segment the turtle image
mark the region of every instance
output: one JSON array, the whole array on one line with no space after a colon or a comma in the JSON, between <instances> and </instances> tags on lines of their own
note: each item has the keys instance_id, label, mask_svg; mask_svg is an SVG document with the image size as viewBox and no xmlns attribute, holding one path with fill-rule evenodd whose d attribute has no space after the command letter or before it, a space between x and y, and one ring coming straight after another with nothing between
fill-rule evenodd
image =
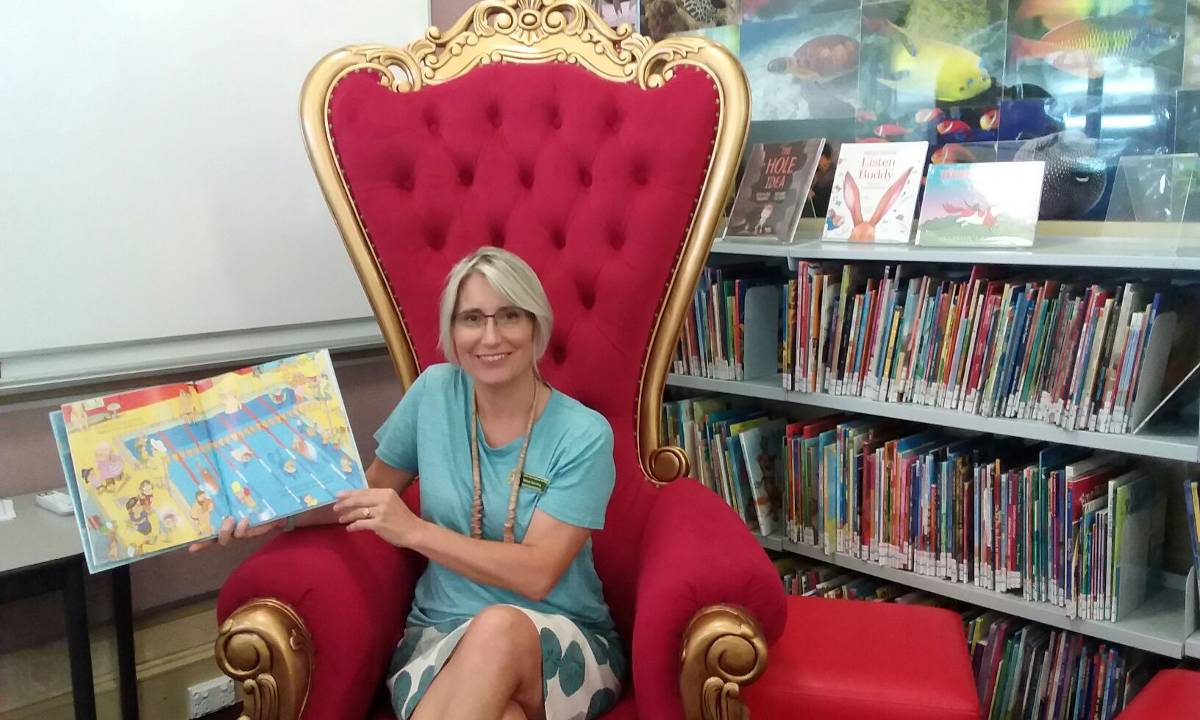
<instances>
[{"instance_id":1,"label":"turtle image","mask_svg":"<svg viewBox=\"0 0 1200 720\"><path fill-rule=\"evenodd\" d=\"M718 15L724 11L726 7L726 0L683 0L682 4L684 9L689 16L700 23L707 24L711 24L718 20Z\"/></svg>"},{"instance_id":2,"label":"turtle image","mask_svg":"<svg viewBox=\"0 0 1200 720\"><path fill-rule=\"evenodd\" d=\"M859 50L859 43L855 39L842 35L822 35L809 40L796 49L792 56L775 58L768 63L767 70L772 73L783 74L790 74L799 81L826 83L837 79L857 70Z\"/></svg>"}]
</instances>

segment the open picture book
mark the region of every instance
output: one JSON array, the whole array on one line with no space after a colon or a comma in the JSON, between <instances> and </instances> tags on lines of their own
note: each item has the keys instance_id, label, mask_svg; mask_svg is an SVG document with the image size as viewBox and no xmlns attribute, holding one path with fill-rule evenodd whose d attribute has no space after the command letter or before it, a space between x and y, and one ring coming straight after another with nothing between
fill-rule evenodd
<instances>
[{"instance_id":1,"label":"open picture book","mask_svg":"<svg viewBox=\"0 0 1200 720\"><path fill-rule=\"evenodd\" d=\"M258 526L333 502L338 491L366 487L366 480L328 352L323 350L276 360L197 381L156 386L70 403L51 413L50 418L89 569L94 573L214 537L227 516Z\"/></svg>"}]
</instances>

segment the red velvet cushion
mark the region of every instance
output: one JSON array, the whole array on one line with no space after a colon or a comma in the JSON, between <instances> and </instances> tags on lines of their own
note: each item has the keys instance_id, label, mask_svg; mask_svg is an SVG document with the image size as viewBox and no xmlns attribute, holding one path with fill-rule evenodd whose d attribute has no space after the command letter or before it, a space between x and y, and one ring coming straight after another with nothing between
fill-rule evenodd
<instances>
[{"instance_id":1,"label":"red velvet cushion","mask_svg":"<svg viewBox=\"0 0 1200 720\"><path fill-rule=\"evenodd\" d=\"M341 526L329 525L279 534L236 568L218 594L217 621L222 624L231 613L253 598L275 598L296 609L311 634L314 650L314 671L304 717L313 720L362 717L381 685L382 674L403 632L416 581L425 567L425 559L413 552L402 552L371 533L347 533ZM419 513L419 495L415 482L404 495L407 502Z\"/></svg>"},{"instance_id":2,"label":"red velvet cushion","mask_svg":"<svg viewBox=\"0 0 1200 720\"><path fill-rule=\"evenodd\" d=\"M681 479L660 490L640 547L642 559L638 582L638 604L633 637L633 679L639 688L639 712L647 718L683 717L678 688L680 661L680 640L696 612L707 606L728 603L747 609L757 620L768 644L782 634L786 620L785 596L775 567L735 513L715 494L692 479ZM775 671L771 657L764 678Z\"/></svg>"},{"instance_id":3,"label":"red velvet cushion","mask_svg":"<svg viewBox=\"0 0 1200 720\"><path fill-rule=\"evenodd\" d=\"M767 671L759 681L743 690L747 704L755 718L816 718L827 720L979 720L979 707L960 617L951 611L923 607L789 596L787 626L782 638L769 648Z\"/></svg>"},{"instance_id":4,"label":"red velvet cushion","mask_svg":"<svg viewBox=\"0 0 1200 720\"><path fill-rule=\"evenodd\" d=\"M1149 684L1138 693L1128 707L1118 715L1118 720L1156 720L1168 718L1200 718L1200 672L1174 669L1159 671Z\"/></svg>"},{"instance_id":5,"label":"red velvet cushion","mask_svg":"<svg viewBox=\"0 0 1200 720\"><path fill-rule=\"evenodd\" d=\"M483 244L498 244L521 255L539 273L555 313L555 328L540 369L553 385L605 415L613 426L618 477L608 516L608 529L595 538L595 559L618 627L627 638L632 624L638 541L654 493L640 471L634 435L640 374L654 323L699 196L715 139L720 97L710 75L685 65L661 88L648 90L603 79L573 64L537 64L498 64L478 67L459 79L411 93L396 93L382 86L377 75L363 70L344 77L333 89L328 110L334 147L352 197L401 310L421 367L440 361L437 343L437 304L447 272L455 262Z\"/></svg>"}]
</instances>

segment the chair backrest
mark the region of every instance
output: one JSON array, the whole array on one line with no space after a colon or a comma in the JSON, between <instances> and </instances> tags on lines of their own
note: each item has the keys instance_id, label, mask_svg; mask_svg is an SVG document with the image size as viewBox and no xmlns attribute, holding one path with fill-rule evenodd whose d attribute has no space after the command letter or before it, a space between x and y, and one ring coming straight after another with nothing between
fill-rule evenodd
<instances>
[{"instance_id":1,"label":"chair backrest","mask_svg":"<svg viewBox=\"0 0 1200 720\"><path fill-rule=\"evenodd\" d=\"M610 29L585 0L483 0L445 32L433 28L406 49L359 45L331 53L312 70L303 90L302 118L310 159L381 326L401 380L407 388L422 368L442 360L437 344L437 304L447 273L455 262L483 244L504 246L529 262L543 282L555 314L554 331L540 368L549 383L605 415L615 429L618 484L609 513L610 532L638 532L653 493L647 479L669 481L687 472L686 457L676 448L660 448L661 393L678 334L705 260L720 210L733 181L748 125L749 98L745 78L734 57L703 38L676 37L653 44L626 26ZM605 551L597 538L597 563L602 574L630 560Z\"/></svg>"}]
</instances>

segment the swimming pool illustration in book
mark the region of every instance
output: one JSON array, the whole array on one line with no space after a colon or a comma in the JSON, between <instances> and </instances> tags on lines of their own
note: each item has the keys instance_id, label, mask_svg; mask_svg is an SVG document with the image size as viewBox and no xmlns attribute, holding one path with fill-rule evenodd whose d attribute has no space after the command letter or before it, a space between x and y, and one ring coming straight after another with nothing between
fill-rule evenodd
<instances>
[{"instance_id":1,"label":"swimming pool illustration in book","mask_svg":"<svg viewBox=\"0 0 1200 720\"><path fill-rule=\"evenodd\" d=\"M90 571L96 572L215 536L225 517L248 518L251 525L266 523L333 502L338 491L367 486L327 350L277 360L193 382L162 385L67 404L50 416Z\"/></svg>"}]
</instances>

